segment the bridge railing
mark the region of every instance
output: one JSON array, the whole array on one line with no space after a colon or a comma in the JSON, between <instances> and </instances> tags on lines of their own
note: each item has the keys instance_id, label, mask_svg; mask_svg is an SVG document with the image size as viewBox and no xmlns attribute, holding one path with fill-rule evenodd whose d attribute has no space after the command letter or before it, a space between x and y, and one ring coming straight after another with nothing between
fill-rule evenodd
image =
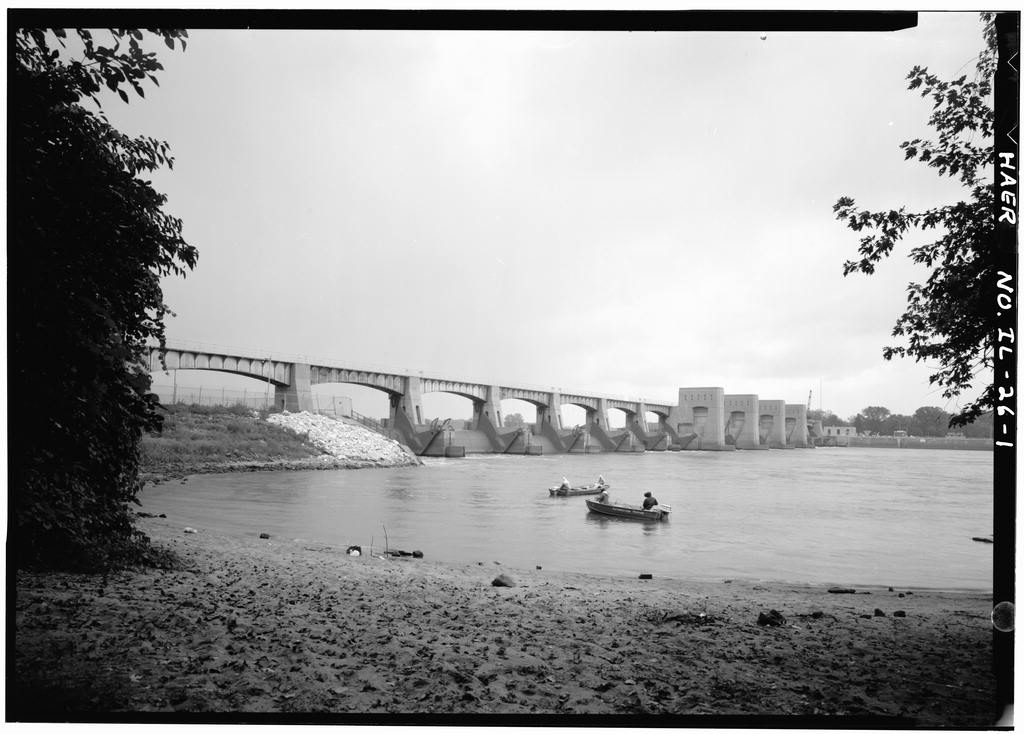
<instances>
[{"instance_id":1,"label":"bridge railing","mask_svg":"<svg viewBox=\"0 0 1024 734\"><path fill-rule=\"evenodd\" d=\"M587 390L565 389L560 386L540 385L522 382L480 380L479 376L451 373L440 374L367 362L352 363L349 359L324 356L283 352L264 349L177 339L167 339L167 349L200 352L257 359L269 359L359 371L381 373L450 381L457 381L482 385L495 385L545 393L554 392L615 400L632 403L642 402L654 405L674 405L672 401L617 395ZM152 347L159 346L153 342Z\"/></svg>"},{"instance_id":2,"label":"bridge railing","mask_svg":"<svg viewBox=\"0 0 1024 734\"><path fill-rule=\"evenodd\" d=\"M362 425L386 437L401 441L397 431L386 426L378 420L365 416L353 410L351 410L349 417Z\"/></svg>"}]
</instances>

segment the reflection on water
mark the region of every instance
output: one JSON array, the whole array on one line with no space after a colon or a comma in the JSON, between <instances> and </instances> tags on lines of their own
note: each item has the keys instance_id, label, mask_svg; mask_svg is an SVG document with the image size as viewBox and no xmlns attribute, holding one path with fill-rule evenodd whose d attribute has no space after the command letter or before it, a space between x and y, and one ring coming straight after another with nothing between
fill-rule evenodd
<instances>
[{"instance_id":1,"label":"reflection on water","mask_svg":"<svg viewBox=\"0 0 1024 734\"><path fill-rule=\"evenodd\" d=\"M643 455L473 456L462 459L429 459L424 466L389 469L207 475L145 489L140 496L145 512L165 513L185 526L245 535L267 532L277 539L295 539L384 550L385 531L390 548L423 551L428 558L464 562L498 562L514 566L632 575L643 572L678 578L741 578L809 582L987 589L991 584L991 546L970 539L992 534L991 453L956 451L910 451L859 449L647 453ZM590 483L601 473L612 483L612 500L637 504L647 489L674 510L668 522L645 522L589 513L583 497L551 497L546 490L564 475L576 484Z\"/></svg>"}]
</instances>

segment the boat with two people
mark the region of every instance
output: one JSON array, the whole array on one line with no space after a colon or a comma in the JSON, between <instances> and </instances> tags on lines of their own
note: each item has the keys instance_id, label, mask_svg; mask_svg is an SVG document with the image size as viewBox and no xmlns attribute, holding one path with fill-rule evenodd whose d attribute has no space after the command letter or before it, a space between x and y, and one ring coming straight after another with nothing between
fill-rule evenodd
<instances>
[{"instance_id":1,"label":"boat with two people","mask_svg":"<svg viewBox=\"0 0 1024 734\"><path fill-rule=\"evenodd\" d=\"M572 487L565 477L559 486L553 487L549 487L549 496L568 496L591 495L598 494L608 489L611 485L604 480L603 476L599 476L595 483L576 487Z\"/></svg>"}]
</instances>

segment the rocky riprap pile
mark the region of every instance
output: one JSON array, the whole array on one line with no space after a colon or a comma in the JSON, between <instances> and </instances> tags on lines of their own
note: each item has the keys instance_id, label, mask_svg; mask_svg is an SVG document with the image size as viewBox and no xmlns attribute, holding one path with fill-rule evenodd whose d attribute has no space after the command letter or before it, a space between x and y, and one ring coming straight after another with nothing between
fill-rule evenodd
<instances>
[{"instance_id":1,"label":"rocky riprap pile","mask_svg":"<svg viewBox=\"0 0 1024 734\"><path fill-rule=\"evenodd\" d=\"M286 412L271 414L266 418L268 422L307 437L308 441L326 453L321 459L325 463L342 463L349 466L402 466L420 464L419 459L396 441L361 426L304 411L297 413Z\"/></svg>"}]
</instances>

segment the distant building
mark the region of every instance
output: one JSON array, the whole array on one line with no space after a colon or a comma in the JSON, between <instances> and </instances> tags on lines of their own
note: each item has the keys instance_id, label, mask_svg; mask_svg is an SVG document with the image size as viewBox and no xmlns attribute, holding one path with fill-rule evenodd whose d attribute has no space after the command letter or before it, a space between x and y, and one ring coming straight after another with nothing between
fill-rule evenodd
<instances>
[{"instance_id":1,"label":"distant building","mask_svg":"<svg viewBox=\"0 0 1024 734\"><path fill-rule=\"evenodd\" d=\"M851 426L826 426L824 429L824 435L829 436L858 436L857 431L855 427Z\"/></svg>"},{"instance_id":2,"label":"distant building","mask_svg":"<svg viewBox=\"0 0 1024 734\"><path fill-rule=\"evenodd\" d=\"M908 436L907 431L903 430L895 430L893 436L899 438L904 438Z\"/></svg>"}]
</instances>

